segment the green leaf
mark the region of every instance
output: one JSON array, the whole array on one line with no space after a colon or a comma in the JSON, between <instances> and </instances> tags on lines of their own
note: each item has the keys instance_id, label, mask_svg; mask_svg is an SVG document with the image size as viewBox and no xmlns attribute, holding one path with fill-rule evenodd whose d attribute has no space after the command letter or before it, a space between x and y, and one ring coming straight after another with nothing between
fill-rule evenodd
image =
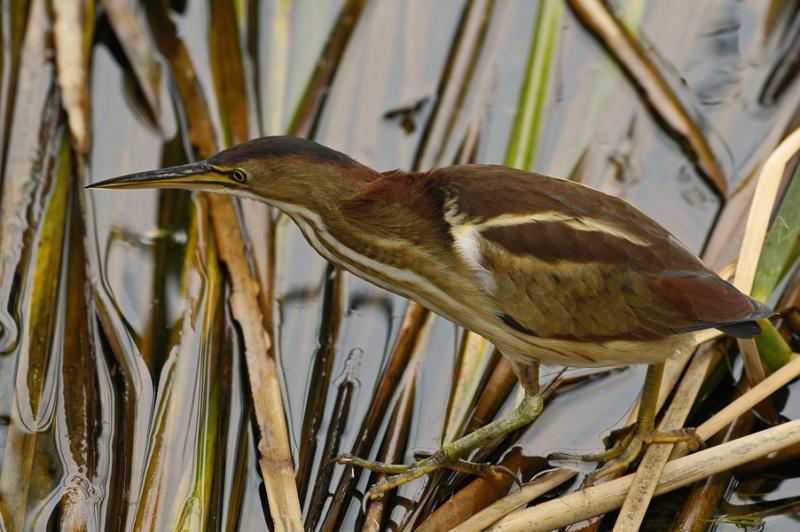
<instances>
[{"instance_id":1,"label":"green leaf","mask_svg":"<svg viewBox=\"0 0 800 532\"><path fill-rule=\"evenodd\" d=\"M771 322L767 318L759 320L759 324L762 329L762 333L755 339L759 354L762 360L770 370L775 371L790 361L793 356L791 348Z\"/></svg>"},{"instance_id":2,"label":"green leaf","mask_svg":"<svg viewBox=\"0 0 800 532\"><path fill-rule=\"evenodd\" d=\"M761 253L751 295L758 300L765 302L784 276L798 254L798 239L800 235L800 177L800 169L794 175L776 216L769 231Z\"/></svg>"},{"instance_id":3,"label":"green leaf","mask_svg":"<svg viewBox=\"0 0 800 532\"><path fill-rule=\"evenodd\" d=\"M533 164L538 143L538 135L542 125L548 92L549 79L563 12L562 0L543 0L540 6L528 61L528 68L519 101L518 110L507 153L506 164L515 168L530 169Z\"/></svg>"}]
</instances>

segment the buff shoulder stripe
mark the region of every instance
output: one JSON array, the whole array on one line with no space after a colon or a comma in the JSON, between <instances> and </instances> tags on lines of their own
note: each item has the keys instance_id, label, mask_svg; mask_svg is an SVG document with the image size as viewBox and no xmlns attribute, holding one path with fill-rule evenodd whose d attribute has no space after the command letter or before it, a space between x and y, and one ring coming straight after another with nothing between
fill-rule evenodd
<instances>
[{"instance_id":1,"label":"buff shoulder stripe","mask_svg":"<svg viewBox=\"0 0 800 532\"><path fill-rule=\"evenodd\" d=\"M577 231L594 232L604 233L627 241L640 246L651 246L652 242L617 225L596 218L584 216L575 216L555 211L517 215L501 215L474 225L479 231L499 227L507 227L537 223L561 223Z\"/></svg>"}]
</instances>

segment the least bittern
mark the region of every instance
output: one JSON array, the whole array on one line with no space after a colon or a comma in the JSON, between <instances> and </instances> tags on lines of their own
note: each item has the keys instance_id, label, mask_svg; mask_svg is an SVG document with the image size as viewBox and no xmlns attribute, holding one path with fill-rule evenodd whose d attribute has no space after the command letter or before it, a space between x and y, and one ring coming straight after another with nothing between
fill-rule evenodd
<instances>
[{"instance_id":1,"label":"least bittern","mask_svg":"<svg viewBox=\"0 0 800 532\"><path fill-rule=\"evenodd\" d=\"M260 200L283 211L296 222L310 244L327 260L379 286L416 301L444 317L491 340L511 362L527 394L511 413L443 447L431 456L409 466L378 464L347 455L342 461L393 475L371 489L372 496L443 467L463 468L467 453L536 419L543 407L534 362L576 366L609 366L637 363L649 364L637 427L623 445L605 456L622 455L597 476L632 463L644 443L686 437L681 434L661 434L654 431L655 404L665 358L694 349L693 331L714 327L739 338L751 338L761 331L755 320L768 316L771 310L742 293L708 269L669 232L625 201L573 182L495 165L461 165L419 173L373 171L342 153L301 138L266 137L235 146L201 162L115 178L92 185L97 188L171 188L230 194Z\"/></svg>"}]
</instances>

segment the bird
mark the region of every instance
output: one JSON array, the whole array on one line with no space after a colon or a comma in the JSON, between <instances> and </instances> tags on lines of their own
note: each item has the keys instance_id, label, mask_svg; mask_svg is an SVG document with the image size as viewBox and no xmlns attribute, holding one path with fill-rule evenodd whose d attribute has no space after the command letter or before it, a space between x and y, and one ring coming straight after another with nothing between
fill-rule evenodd
<instances>
[{"instance_id":1,"label":"bird","mask_svg":"<svg viewBox=\"0 0 800 532\"><path fill-rule=\"evenodd\" d=\"M326 260L376 285L414 301L445 318L490 340L512 365L525 393L512 412L454 441L413 464L385 464L343 454L339 461L389 475L369 489L370 498L441 468L463 468L470 451L532 422L544 408L537 375L540 363L577 367L604 367L648 364L636 428L618 445L594 459L609 460L594 479L629 467L647 443L697 439L689 430L662 434L654 429L656 401L666 359L694 350L696 331L714 328L738 338L754 338L761 330L757 321L773 314L768 306L747 296L712 271L665 228L624 200L572 181L498 165L469 164L437 168L424 172L377 171L340 152L304 138L271 135L233 146L203 161L111 178L88 187L103 189L168 188L226 194L258 200L278 209L295 222L310 245Z\"/></svg>"}]
</instances>

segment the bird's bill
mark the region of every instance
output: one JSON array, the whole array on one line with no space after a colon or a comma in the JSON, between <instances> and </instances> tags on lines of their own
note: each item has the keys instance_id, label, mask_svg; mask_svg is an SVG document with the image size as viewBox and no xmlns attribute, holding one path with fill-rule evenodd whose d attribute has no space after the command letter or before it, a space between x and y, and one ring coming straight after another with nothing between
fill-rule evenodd
<instances>
[{"instance_id":1,"label":"bird's bill","mask_svg":"<svg viewBox=\"0 0 800 532\"><path fill-rule=\"evenodd\" d=\"M230 185L230 179L218 172L207 162L203 161L179 166L131 174L113 178L89 185L86 188L119 189L137 189L152 188L198 190L214 190Z\"/></svg>"}]
</instances>

